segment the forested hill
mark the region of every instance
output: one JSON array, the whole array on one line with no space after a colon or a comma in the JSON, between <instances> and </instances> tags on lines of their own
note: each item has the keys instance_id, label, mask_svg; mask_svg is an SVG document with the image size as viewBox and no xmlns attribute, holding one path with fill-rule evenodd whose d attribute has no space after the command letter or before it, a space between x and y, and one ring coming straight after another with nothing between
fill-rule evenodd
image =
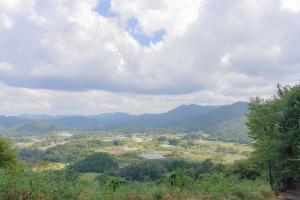
<instances>
[{"instance_id":1,"label":"forested hill","mask_svg":"<svg viewBox=\"0 0 300 200\"><path fill-rule=\"evenodd\" d=\"M162 129L192 131L201 130L211 132L218 130L222 127L229 124L234 121L236 123L243 123L243 120L241 120L248 111L248 103L244 102L239 102L229 105L204 106L193 104L180 106L165 113L155 114L132 115L125 113L108 113L99 115L87 116L58 116L36 115L23 115L11 117L4 116L0 116L0 126L3 133L11 134L20 133L24 134L41 133L57 130L115 130L131 132L132 131L142 131L152 129ZM235 127L239 128L244 126L243 124L231 126L231 129Z\"/></svg>"}]
</instances>

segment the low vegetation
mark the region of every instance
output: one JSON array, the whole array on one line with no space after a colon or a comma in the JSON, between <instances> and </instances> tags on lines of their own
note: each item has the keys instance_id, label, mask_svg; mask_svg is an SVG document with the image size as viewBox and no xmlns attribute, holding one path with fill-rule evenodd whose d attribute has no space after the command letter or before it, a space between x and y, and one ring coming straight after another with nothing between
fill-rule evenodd
<instances>
[{"instance_id":1,"label":"low vegetation","mask_svg":"<svg viewBox=\"0 0 300 200\"><path fill-rule=\"evenodd\" d=\"M266 100L255 98L251 100L247 120L249 137L254 142L250 145L228 142L215 140L205 132L198 131L189 133L142 133L130 134L110 132L99 132L77 131L66 133L58 132L47 135L22 138L10 138L19 148L19 159L16 149L8 139L0 138L0 200L68 199L81 200L97 199L104 200L177 200L215 200L226 199L249 200L269 200L276 199L275 193L295 188L300 178L300 137L300 84L293 87L278 87L278 94L271 98ZM159 157L142 157L146 154L159 155Z\"/></svg>"},{"instance_id":2,"label":"low vegetation","mask_svg":"<svg viewBox=\"0 0 300 200\"><path fill-rule=\"evenodd\" d=\"M214 162L209 159L202 161L188 161L184 159L168 159L148 160L138 159L130 160L128 165L118 168L119 158L107 153L94 153L81 160L75 162L62 169L51 167L51 162L34 160L29 160L25 161L12 171L6 167L2 166L0 172L0 195L2 199L23 199L27 200L36 199L101 199L105 200L114 199L146 199L209 199L232 198L240 198L241 194L243 199L266 199L266 197L272 200L273 194L267 182L263 173L259 173L254 177L248 175L254 170L256 166L249 167L243 162L239 162L231 164L223 164ZM12 146L8 146L9 151L14 152ZM7 144L9 144L7 140L1 140ZM5 166L9 166L8 162Z\"/></svg>"}]
</instances>

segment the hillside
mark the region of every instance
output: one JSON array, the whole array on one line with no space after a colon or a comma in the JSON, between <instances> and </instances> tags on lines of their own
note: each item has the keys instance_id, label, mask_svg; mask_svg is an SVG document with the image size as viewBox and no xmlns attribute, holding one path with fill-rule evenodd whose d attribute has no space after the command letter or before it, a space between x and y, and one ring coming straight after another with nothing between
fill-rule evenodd
<instances>
[{"instance_id":1,"label":"hillside","mask_svg":"<svg viewBox=\"0 0 300 200\"><path fill-rule=\"evenodd\" d=\"M141 115L134 120L128 123L124 124L117 128L121 129L123 128L125 129L130 127L133 130L138 130L158 128L168 128L173 127L185 129L189 129L190 125L187 123L183 123L183 122L192 120L196 123L199 123L199 121L194 119L196 119L200 116L203 116L219 107L220 106L202 106L194 104L190 104L192 105L183 105L169 111L165 113L157 114L145 114Z\"/></svg>"},{"instance_id":2,"label":"hillside","mask_svg":"<svg viewBox=\"0 0 300 200\"><path fill-rule=\"evenodd\" d=\"M140 130L154 128L177 128L182 129L186 131L195 131L200 130L212 132L216 130L220 124L237 118L243 117L248 111L248 103L244 102L238 102L230 105L216 106L203 106L195 105L181 106L174 109L166 113L158 114L147 114L139 116L137 119L129 123L123 125L119 128L124 128L135 130Z\"/></svg>"},{"instance_id":3,"label":"hillside","mask_svg":"<svg viewBox=\"0 0 300 200\"><path fill-rule=\"evenodd\" d=\"M239 143L248 143L250 142L250 138L248 136L248 131L245 123L246 121L246 117L240 117L222 123L218 125L216 130L210 134L210 138L213 139L218 139L226 141L234 142Z\"/></svg>"},{"instance_id":4,"label":"hillside","mask_svg":"<svg viewBox=\"0 0 300 200\"><path fill-rule=\"evenodd\" d=\"M8 132L12 134L10 135L16 135L16 136L20 135L24 136L37 135L57 130L59 130L63 129L56 125L54 125L48 122L39 120L26 120L26 121L19 123L18 123L6 130Z\"/></svg>"},{"instance_id":5,"label":"hillside","mask_svg":"<svg viewBox=\"0 0 300 200\"><path fill-rule=\"evenodd\" d=\"M227 121L242 117L248 112L248 103L242 102L238 102L230 105L221 106L203 115L200 115L193 118L185 119L184 121L178 122L176 123L189 130L199 130L210 131L214 131L219 127L217 126Z\"/></svg>"},{"instance_id":6,"label":"hillside","mask_svg":"<svg viewBox=\"0 0 300 200\"><path fill-rule=\"evenodd\" d=\"M238 135L243 135L245 128L243 120L241 120L248 111L248 103L244 102L239 102L229 105L203 106L194 104L188 105L183 105L164 113L156 114L133 115L125 113L109 113L97 115L85 116L58 116L36 115L24 115L11 117L1 116L0 119L0 126L2 126L9 135L20 135L41 134L52 131L59 130L96 130L111 131L116 130L121 131L132 132L162 129L169 129L180 130L188 132L201 130L208 132L216 132L224 135L224 133Z\"/></svg>"}]
</instances>

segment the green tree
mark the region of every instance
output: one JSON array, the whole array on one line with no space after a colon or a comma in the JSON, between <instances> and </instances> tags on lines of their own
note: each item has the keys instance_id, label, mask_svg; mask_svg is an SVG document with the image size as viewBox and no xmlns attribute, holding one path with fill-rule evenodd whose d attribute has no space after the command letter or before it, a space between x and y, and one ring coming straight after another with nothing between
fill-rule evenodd
<instances>
[{"instance_id":1,"label":"green tree","mask_svg":"<svg viewBox=\"0 0 300 200\"><path fill-rule=\"evenodd\" d=\"M121 185L125 183L125 180L123 178L110 176L108 178L108 184L109 188L111 188L114 193Z\"/></svg>"},{"instance_id":2,"label":"green tree","mask_svg":"<svg viewBox=\"0 0 300 200\"><path fill-rule=\"evenodd\" d=\"M16 167L17 163L17 152L15 148L13 147L9 141L5 139L0 137L0 168L4 168L11 169Z\"/></svg>"},{"instance_id":3,"label":"green tree","mask_svg":"<svg viewBox=\"0 0 300 200\"><path fill-rule=\"evenodd\" d=\"M248 115L248 120L247 124L250 136L254 141L254 146L255 150L253 154L254 158L265 163L268 174L271 187L275 190L284 190L291 186L292 182L299 178L299 161L296 159L299 158L300 132L299 126L300 122L300 84L293 87L286 86L284 87L278 86L278 90L276 95L269 99L265 100L258 98L252 99L249 106L250 113Z\"/></svg>"},{"instance_id":4,"label":"green tree","mask_svg":"<svg viewBox=\"0 0 300 200\"><path fill-rule=\"evenodd\" d=\"M183 171L179 169L176 169L174 170L167 175L167 182L171 185L169 186L180 188L180 192L182 190L185 185L184 179L184 175Z\"/></svg>"}]
</instances>

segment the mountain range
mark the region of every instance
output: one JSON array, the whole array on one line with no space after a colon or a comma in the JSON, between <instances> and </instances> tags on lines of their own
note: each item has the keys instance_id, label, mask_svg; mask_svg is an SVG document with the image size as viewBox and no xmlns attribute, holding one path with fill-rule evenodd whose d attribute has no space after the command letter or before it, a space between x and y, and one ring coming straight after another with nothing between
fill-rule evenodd
<instances>
[{"instance_id":1,"label":"mountain range","mask_svg":"<svg viewBox=\"0 0 300 200\"><path fill-rule=\"evenodd\" d=\"M225 105L203 106L194 104L188 105L183 105L175 108L167 112L158 114L150 114L134 115L126 113L107 113L98 115L80 116L58 116L25 114L17 116L0 116L0 132L9 135L28 135L41 134L57 130L95 130L132 132L161 129L169 129L181 130L187 132L195 131L216 132L221 130L219 129L234 129L233 132L245 131L244 119L245 115L248 111L248 102L237 102L230 105ZM234 130L235 127L240 130Z\"/></svg>"}]
</instances>

